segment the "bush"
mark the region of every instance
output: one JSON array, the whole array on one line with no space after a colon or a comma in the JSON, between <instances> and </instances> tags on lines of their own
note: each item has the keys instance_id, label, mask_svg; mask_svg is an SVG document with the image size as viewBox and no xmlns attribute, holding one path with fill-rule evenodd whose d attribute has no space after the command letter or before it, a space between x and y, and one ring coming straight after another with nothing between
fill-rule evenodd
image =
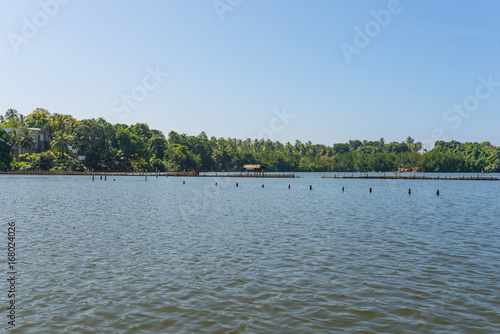
<instances>
[{"instance_id":1,"label":"bush","mask_svg":"<svg viewBox=\"0 0 500 334\"><path fill-rule=\"evenodd\" d=\"M4 170L8 168L13 160L11 152L11 147L8 143L8 136L6 132L2 129L0 127L0 170Z\"/></svg>"},{"instance_id":2,"label":"bush","mask_svg":"<svg viewBox=\"0 0 500 334\"><path fill-rule=\"evenodd\" d=\"M34 170L50 170L52 167L56 158L56 157L53 152L49 151L39 154L33 154L31 157L31 161Z\"/></svg>"},{"instance_id":3,"label":"bush","mask_svg":"<svg viewBox=\"0 0 500 334\"><path fill-rule=\"evenodd\" d=\"M152 160L151 158L151 171L158 169L159 172L163 172L167 171L165 164L162 160L157 158L153 158Z\"/></svg>"}]
</instances>

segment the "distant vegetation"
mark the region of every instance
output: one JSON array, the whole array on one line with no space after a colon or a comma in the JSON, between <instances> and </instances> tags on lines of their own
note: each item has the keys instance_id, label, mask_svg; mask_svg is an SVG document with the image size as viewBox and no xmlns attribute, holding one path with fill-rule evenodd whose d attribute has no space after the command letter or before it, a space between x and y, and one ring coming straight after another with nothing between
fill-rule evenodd
<instances>
[{"instance_id":1,"label":"distant vegetation","mask_svg":"<svg viewBox=\"0 0 500 334\"><path fill-rule=\"evenodd\" d=\"M419 167L425 172L500 172L500 148L491 146L489 142L477 143L443 142L436 142L434 148L428 152L422 152L422 145L409 137L403 142L385 143L383 137L378 141L354 140L329 146L297 141L285 144L268 140L260 140L207 137L204 132L195 137L171 131L166 138L161 131L149 128L148 124L140 123L130 126L123 124L110 124L102 118L77 120L70 115L52 114L40 107L25 117L13 109L9 109L0 119L0 170L44 170L49 169L115 171L159 170L164 171L239 171L246 163L261 163L267 165L270 171L336 171L343 172L366 171L394 171L398 169ZM40 128L47 132L51 140L51 150L40 154L22 154L18 157L13 156L13 147L29 151L33 144L28 128ZM79 154L86 157L81 163L68 155L67 144L77 148ZM21 129L6 133L4 129Z\"/></svg>"}]
</instances>

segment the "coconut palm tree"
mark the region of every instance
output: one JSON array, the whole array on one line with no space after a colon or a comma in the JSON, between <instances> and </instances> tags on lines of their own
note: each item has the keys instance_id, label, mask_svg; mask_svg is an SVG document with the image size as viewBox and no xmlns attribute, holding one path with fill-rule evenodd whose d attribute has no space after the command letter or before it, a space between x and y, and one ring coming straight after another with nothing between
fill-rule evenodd
<instances>
[{"instance_id":1,"label":"coconut palm tree","mask_svg":"<svg viewBox=\"0 0 500 334\"><path fill-rule=\"evenodd\" d=\"M19 120L19 115L18 111L12 108L9 108L5 114L5 119L8 123L11 119L18 120Z\"/></svg>"},{"instance_id":2,"label":"coconut palm tree","mask_svg":"<svg viewBox=\"0 0 500 334\"><path fill-rule=\"evenodd\" d=\"M125 157L123 151L115 148L112 148L109 152L109 162L110 168L111 166L113 170L117 171L120 169L121 165L123 162Z\"/></svg>"},{"instance_id":3,"label":"coconut palm tree","mask_svg":"<svg viewBox=\"0 0 500 334\"><path fill-rule=\"evenodd\" d=\"M420 142L416 142L414 145L414 152L419 152L422 148L422 143Z\"/></svg>"},{"instance_id":4,"label":"coconut palm tree","mask_svg":"<svg viewBox=\"0 0 500 334\"><path fill-rule=\"evenodd\" d=\"M54 136L51 143L51 147L54 152L59 153L62 157L68 150L67 144L71 138L71 137L66 134L61 130L59 130Z\"/></svg>"},{"instance_id":5,"label":"coconut palm tree","mask_svg":"<svg viewBox=\"0 0 500 334\"><path fill-rule=\"evenodd\" d=\"M12 128L9 133L8 131L8 144L11 146L12 152L15 156L15 150L18 149L19 139L18 133L16 130L12 130Z\"/></svg>"},{"instance_id":6,"label":"coconut palm tree","mask_svg":"<svg viewBox=\"0 0 500 334\"><path fill-rule=\"evenodd\" d=\"M25 149L32 149L34 144L35 144L35 140L30 131L28 128L24 128L18 135L19 139L18 144L22 150L23 155L25 151Z\"/></svg>"},{"instance_id":7,"label":"coconut palm tree","mask_svg":"<svg viewBox=\"0 0 500 334\"><path fill-rule=\"evenodd\" d=\"M408 147L411 150L409 151L414 151L414 139L410 136L406 139L406 143Z\"/></svg>"},{"instance_id":8,"label":"coconut palm tree","mask_svg":"<svg viewBox=\"0 0 500 334\"><path fill-rule=\"evenodd\" d=\"M383 151L385 144L384 138L380 138L378 143L377 146L377 152L383 152Z\"/></svg>"},{"instance_id":9,"label":"coconut palm tree","mask_svg":"<svg viewBox=\"0 0 500 334\"><path fill-rule=\"evenodd\" d=\"M25 117L24 115L20 114L19 115L19 124L24 127L26 126Z\"/></svg>"},{"instance_id":10,"label":"coconut palm tree","mask_svg":"<svg viewBox=\"0 0 500 334\"><path fill-rule=\"evenodd\" d=\"M68 134L72 134L77 122L75 118L70 115L65 115L56 113L49 117L50 123L50 128L52 129L53 133L56 133L61 130L65 133Z\"/></svg>"}]
</instances>

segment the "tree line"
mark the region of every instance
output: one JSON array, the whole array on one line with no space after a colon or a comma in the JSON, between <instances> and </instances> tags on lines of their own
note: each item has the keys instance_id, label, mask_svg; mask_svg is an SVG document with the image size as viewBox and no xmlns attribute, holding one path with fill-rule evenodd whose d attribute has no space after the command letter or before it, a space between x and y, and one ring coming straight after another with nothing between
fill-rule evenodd
<instances>
[{"instance_id":1,"label":"tree line","mask_svg":"<svg viewBox=\"0 0 500 334\"><path fill-rule=\"evenodd\" d=\"M160 130L152 129L145 123L138 123L134 125L112 124L102 118L78 120L70 115L52 113L42 108L38 108L25 117L14 109L9 109L4 115L0 115L0 170L60 169L67 170L126 171L152 170L167 171L240 171L243 165L259 163L268 166L270 171L280 172L289 171L306 171L317 172L333 171L344 172L393 171L403 168L419 167L425 172L500 172L500 148L492 146L490 142L477 143L452 141L448 142L438 141L432 150L422 150L422 144L409 137L405 141L385 143L383 138L377 141L351 140L347 143L337 143L330 146L296 140L293 144L261 139L210 138L203 132L195 136L170 131L166 137ZM28 128L39 128L48 133L51 150L40 154L29 153L34 141ZM77 149L79 155L86 156L82 162L69 155L68 144ZM7 133L4 129L13 129ZM15 148L22 151L16 153Z\"/></svg>"}]
</instances>

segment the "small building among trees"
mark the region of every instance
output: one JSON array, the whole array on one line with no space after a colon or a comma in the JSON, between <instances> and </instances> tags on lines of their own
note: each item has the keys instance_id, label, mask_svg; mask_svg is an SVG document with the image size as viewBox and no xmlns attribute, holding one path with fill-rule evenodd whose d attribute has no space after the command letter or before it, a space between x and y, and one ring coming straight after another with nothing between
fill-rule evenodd
<instances>
[{"instance_id":1,"label":"small building among trees","mask_svg":"<svg viewBox=\"0 0 500 334\"><path fill-rule=\"evenodd\" d=\"M12 152L14 156L18 156L25 153L40 153L45 152L51 149L50 140L47 132L43 131L39 128L26 128L22 129L20 128L12 129L6 128L5 131L10 134L10 143L12 146Z\"/></svg>"}]
</instances>

